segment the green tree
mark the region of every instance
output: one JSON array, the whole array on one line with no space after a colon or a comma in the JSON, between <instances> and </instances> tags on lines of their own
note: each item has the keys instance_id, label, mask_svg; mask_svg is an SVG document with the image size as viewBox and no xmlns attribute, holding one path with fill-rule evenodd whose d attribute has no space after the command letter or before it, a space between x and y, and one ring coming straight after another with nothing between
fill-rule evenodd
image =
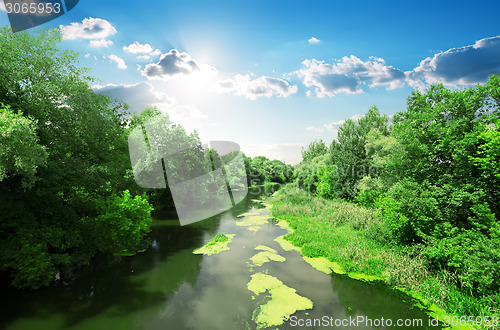
<instances>
[{"instance_id":1,"label":"green tree","mask_svg":"<svg viewBox=\"0 0 500 330\"><path fill-rule=\"evenodd\" d=\"M310 142L306 150L303 146L301 149L302 159L302 161L307 163L316 157L319 156L326 154L328 151L328 149L325 143L321 138L320 140L316 140L311 143Z\"/></svg>"},{"instance_id":2,"label":"green tree","mask_svg":"<svg viewBox=\"0 0 500 330\"><path fill-rule=\"evenodd\" d=\"M86 264L99 250L99 245L114 244L112 240L96 242L99 226L89 219L102 218L104 210L95 202L136 187L131 176L127 140L126 106L120 101L111 101L108 96L95 94L89 86L93 81L87 74L87 70L79 68L76 52L61 50L58 45L62 38L60 29L44 30L34 34L23 32L13 33L7 28L1 28L0 33L0 103L5 104L1 107L0 144L2 150L1 167L0 197L2 208L0 215L0 262L2 270L10 272L15 286L36 288L48 284L56 274L66 268ZM108 229L109 238L122 231L122 223L114 222ZM124 245L135 246L125 239L135 240L135 235L124 236Z\"/></svg>"},{"instance_id":3,"label":"green tree","mask_svg":"<svg viewBox=\"0 0 500 330\"><path fill-rule=\"evenodd\" d=\"M347 119L339 128L337 140L334 140L330 146L330 150L334 165L334 178L332 181L338 187L335 189L335 196L351 199L355 197L358 193L358 186L361 179L372 172L372 164L368 155L365 149L369 133L375 131L382 136L388 136L388 119L386 115L381 115L377 107L373 106L367 112L357 123L351 119Z\"/></svg>"},{"instance_id":4,"label":"green tree","mask_svg":"<svg viewBox=\"0 0 500 330\"><path fill-rule=\"evenodd\" d=\"M9 176L18 175L22 177L22 186L28 188L34 183L37 168L45 163L47 156L46 148L38 143L38 137L36 133L37 122L28 117L23 117L21 113L14 113L9 105L6 106L0 105L0 182Z\"/></svg>"}]
</instances>

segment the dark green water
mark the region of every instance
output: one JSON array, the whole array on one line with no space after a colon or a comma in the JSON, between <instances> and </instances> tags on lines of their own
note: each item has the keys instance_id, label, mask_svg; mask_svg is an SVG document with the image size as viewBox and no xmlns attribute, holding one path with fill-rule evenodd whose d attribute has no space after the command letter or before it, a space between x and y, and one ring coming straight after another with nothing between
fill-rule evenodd
<instances>
[{"instance_id":1,"label":"dark green water","mask_svg":"<svg viewBox=\"0 0 500 330\"><path fill-rule=\"evenodd\" d=\"M297 311L293 316L299 319L310 319L326 317L336 319L368 318L375 322L382 317L393 320L392 328L417 329L436 328L428 326L429 317L421 310L413 306L411 299L382 285L366 283L354 280L342 275L328 275L318 271L305 262L297 251L285 252L273 239L288 232L270 221L258 231L253 232L235 224L239 220L238 215L245 212L262 211L262 204L250 200L258 197L259 191L253 190L240 205L219 215L201 222L182 227L168 214L159 215L151 233L152 245L146 252L130 257L119 257L96 261L86 269L73 275L73 280L59 281L55 286L32 292L9 289L2 293L1 305L0 328L11 329L180 329L255 329L256 325L252 320L252 314L263 299L264 293L252 299L253 293L246 288L253 273L266 271L314 303L313 310ZM229 245L230 250L211 256L194 255L191 251L203 245L219 232L236 235ZM286 262L269 262L259 267L250 267L249 260L256 252L253 247L261 244L270 247L286 258ZM397 319L422 319L422 326L396 327ZM365 329L384 329L390 327L370 326L366 322L340 328ZM284 329L308 328L312 329L329 327L299 327L289 321L277 328Z\"/></svg>"}]
</instances>

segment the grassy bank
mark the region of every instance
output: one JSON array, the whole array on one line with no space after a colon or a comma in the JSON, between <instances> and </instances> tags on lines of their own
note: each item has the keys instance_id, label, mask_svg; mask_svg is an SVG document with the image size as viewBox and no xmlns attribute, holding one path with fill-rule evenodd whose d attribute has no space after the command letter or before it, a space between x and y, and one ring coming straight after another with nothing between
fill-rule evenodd
<instances>
[{"instance_id":1,"label":"grassy bank","mask_svg":"<svg viewBox=\"0 0 500 330\"><path fill-rule=\"evenodd\" d=\"M475 297L458 289L455 276L447 271L430 271L425 258L419 252L417 248L403 248L391 245L387 230L383 221L376 210L339 200L328 200L313 196L290 185L281 190L271 199L273 216L286 221L294 231L286 235L285 239L301 249L302 253L308 257L324 257L339 264L345 272L353 274L359 273L382 278L385 283L405 291L418 298L441 319L446 315L484 317L498 316L498 306L493 306L487 298Z\"/></svg>"}]
</instances>

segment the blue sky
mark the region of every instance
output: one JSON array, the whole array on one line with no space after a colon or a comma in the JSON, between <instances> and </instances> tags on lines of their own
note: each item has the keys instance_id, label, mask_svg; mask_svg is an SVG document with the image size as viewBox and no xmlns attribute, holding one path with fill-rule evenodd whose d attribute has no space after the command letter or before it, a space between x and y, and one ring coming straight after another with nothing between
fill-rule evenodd
<instances>
[{"instance_id":1,"label":"blue sky","mask_svg":"<svg viewBox=\"0 0 500 330\"><path fill-rule=\"evenodd\" d=\"M94 88L122 98L140 113L146 105L155 104L181 123L197 120L208 139L235 141L250 156L262 155L294 164L300 161L300 148L321 137L330 144L343 119L357 118L373 105L389 116L404 109L407 96L415 89L424 89L431 83L441 82L450 87L465 87L485 82L490 73L500 73L500 27L498 20L500 5L497 1L486 2L428 1L359 1L355 2L317 1L108 1L81 0L69 13L43 25L47 27L62 27L65 35L63 46L79 52L81 65L92 68L92 75L101 80ZM0 12L0 25L8 24L6 12Z\"/></svg>"}]
</instances>

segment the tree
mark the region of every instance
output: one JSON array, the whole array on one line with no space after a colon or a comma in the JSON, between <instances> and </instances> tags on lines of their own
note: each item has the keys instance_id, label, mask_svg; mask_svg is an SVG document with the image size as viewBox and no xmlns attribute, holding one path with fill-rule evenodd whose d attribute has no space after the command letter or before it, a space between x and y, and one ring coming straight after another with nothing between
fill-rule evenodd
<instances>
[{"instance_id":1,"label":"tree","mask_svg":"<svg viewBox=\"0 0 500 330\"><path fill-rule=\"evenodd\" d=\"M22 177L22 186L26 188L30 187L34 181L37 168L45 163L47 156L46 148L38 143L38 138L36 131L37 122L29 117L23 117L21 113L14 113L10 107L0 104L0 182L10 176L15 175Z\"/></svg>"},{"instance_id":2,"label":"tree","mask_svg":"<svg viewBox=\"0 0 500 330\"><path fill-rule=\"evenodd\" d=\"M0 198L2 209L0 216L0 262L2 270L10 272L15 286L36 288L48 284L56 274L66 268L85 264L100 250L99 245L113 244L113 240L97 240L99 227L93 219L102 219L107 209L99 207L99 202L121 193L128 188L137 189L130 175L130 160L128 156L126 106L120 101L111 101L108 96L94 93L89 85L94 80L86 75L87 70L78 67L77 53L59 49L58 44L62 38L60 29L44 30L33 35L25 32L13 33L8 28L1 28L0 36L0 103L4 104L1 108L0 145L2 149L1 168ZM123 217L121 221L112 221L108 228L108 238L121 231L128 217ZM132 246L127 240L144 239L146 231L142 231L137 235L123 236L125 245ZM147 216L140 219L144 226L148 226Z\"/></svg>"},{"instance_id":3,"label":"tree","mask_svg":"<svg viewBox=\"0 0 500 330\"><path fill-rule=\"evenodd\" d=\"M301 148L302 160L302 161L306 163L310 161L314 158L325 154L329 151L325 143L321 138L320 140L316 140L312 142L308 145L307 149Z\"/></svg>"},{"instance_id":4,"label":"tree","mask_svg":"<svg viewBox=\"0 0 500 330\"><path fill-rule=\"evenodd\" d=\"M357 123L351 119L347 119L339 128L337 140L334 140L330 146L330 150L335 168L332 182L336 186L335 191L335 196L351 199L355 197L358 193L358 185L360 180L372 172L370 159L367 155L365 148L370 131L374 131L383 136L388 135L388 119L386 115L381 115L377 107L373 106L367 112Z\"/></svg>"},{"instance_id":5,"label":"tree","mask_svg":"<svg viewBox=\"0 0 500 330\"><path fill-rule=\"evenodd\" d=\"M463 287L476 294L495 294L499 286L494 279L500 275L498 242L500 182L496 165L499 159L498 144L498 128L500 97L500 76L491 76L487 84L466 89L451 90L439 85L433 85L425 92L414 91L407 101L407 108L394 116L394 124L390 138L371 133L366 151L381 168L379 176L388 191L379 195L374 203L381 211L394 236L400 244L421 244L422 252L435 267L447 269L456 275Z\"/></svg>"}]
</instances>

